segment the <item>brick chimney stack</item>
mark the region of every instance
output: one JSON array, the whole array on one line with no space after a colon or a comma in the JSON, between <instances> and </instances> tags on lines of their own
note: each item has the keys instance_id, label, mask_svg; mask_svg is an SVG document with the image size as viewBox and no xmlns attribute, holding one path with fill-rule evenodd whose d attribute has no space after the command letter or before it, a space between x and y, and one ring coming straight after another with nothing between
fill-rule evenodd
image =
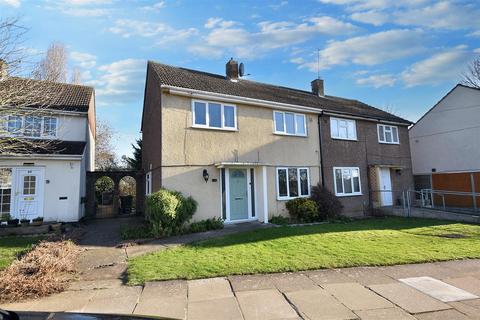
<instances>
[{"instance_id":1,"label":"brick chimney stack","mask_svg":"<svg viewBox=\"0 0 480 320\"><path fill-rule=\"evenodd\" d=\"M226 75L227 79L232 80L238 80L239 76L239 69L238 62L234 60L232 58L227 62L226 67Z\"/></svg>"},{"instance_id":2,"label":"brick chimney stack","mask_svg":"<svg viewBox=\"0 0 480 320\"><path fill-rule=\"evenodd\" d=\"M0 59L0 80L5 80L8 76L8 65L4 60Z\"/></svg>"},{"instance_id":3,"label":"brick chimney stack","mask_svg":"<svg viewBox=\"0 0 480 320\"><path fill-rule=\"evenodd\" d=\"M319 78L314 80L311 83L312 93L313 93L318 96L323 97L324 95L324 80Z\"/></svg>"}]
</instances>

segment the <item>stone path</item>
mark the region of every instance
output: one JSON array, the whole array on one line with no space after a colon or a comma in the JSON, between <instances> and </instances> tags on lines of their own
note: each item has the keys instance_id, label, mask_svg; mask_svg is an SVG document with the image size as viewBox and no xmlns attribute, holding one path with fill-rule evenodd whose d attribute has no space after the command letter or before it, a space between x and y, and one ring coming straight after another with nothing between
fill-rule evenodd
<instances>
[{"instance_id":1,"label":"stone path","mask_svg":"<svg viewBox=\"0 0 480 320\"><path fill-rule=\"evenodd\" d=\"M90 282L84 281L82 285L72 286L69 291L46 298L33 301L1 306L7 309L18 310L91 312L133 314L169 317L180 319L278 319L363 319L367 320L396 319L414 320L443 319L480 319L480 299L470 295L478 295L480 290L480 260L463 260L435 263L382 267L367 267L321 270L293 273L236 276L188 281L184 280L145 283L145 286L124 286L119 278L107 278ZM444 294L450 294L448 287L458 294L459 289L470 294L467 300L460 300L452 302L443 302L434 297L439 285ZM430 276L430 285L422 285L421 291L406 283L417 283L413 280L400 282L399 279L413 278Z\"/></svg>"}]
</instances>

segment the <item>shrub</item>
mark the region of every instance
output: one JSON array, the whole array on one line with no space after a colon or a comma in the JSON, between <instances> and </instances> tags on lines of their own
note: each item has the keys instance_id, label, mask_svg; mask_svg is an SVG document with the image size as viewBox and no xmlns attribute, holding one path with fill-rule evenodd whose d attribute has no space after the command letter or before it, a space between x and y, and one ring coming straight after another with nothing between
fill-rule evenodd
<instances>
[{"instance_id":1,"label":"shrub","mask_svg":"<svg viewBox=\"0 0 480 320\"><path fill-rule=\"evenodd\" d=\"M319 184L311 188L311 198L317 205L319 218L322 220L330 219L334 219L338 218L341 213L343 206L338 198L330 191L326 188Z\"/></svg>"},{"instance_id":2,"label":"shrub","mask_svg":"<svg viewBox=\"0 0 480 320\"><path fill-rule=\"evenodd\" d=\"M298 222L314 222L319 220L318 209L316 202L310 199L306 198L295 198L297 199L290 200L286 203L286 207L290 214L293 219Z\"/></svg>"},{"instance_id":3,"label":"shrub","mask_svg":"<svg viewBox=\"0 0 480 320\"><path fill-rule=\"evenodd\" d=\"M146 202L146 209L145 216L147 221L149 222L152 234L156 237L167 236L178 234L182 231L184 224L190 220L197 208L197 202L191 197L186 198L179 192L162 189L147 197Z\"/></svg>"},{"instance_id":4,"label":"shrub","mask_svg":"<svg viewBox=\"0 0 480 320\"><path fill-rule=\"evenodd\" d=\"M272 217L269 222L273 224L280 225L286 225L290 223L290 219L287 217L282 216L278 215L279 216L272 216Z\"/></svg>"},{"instance_id":5,"label":"shrub","mask_svg":"<svg viewBox=\"0 0 480 320\"><path fill-rule=\"evenodd\" d=\"M205 231L223 229L224 227L224 223L222 219L220 218L212 218L210 219L202 220L200 221L191 223L188 227L186 231L186 232L190 233L205 232Z\"/></svg>"},{"instance_id":6,"label":"shrub","mask_svg":"<svg viewBox=\"0 0 480 320\"><path fill-rule=\"evenodd\" d=\"M121 225L120 232L122 240L141 239L151 238L154 236L153 235L149 226L145 224L146 225L135 226L125 225Z\"/></svg>"}]
</instances>

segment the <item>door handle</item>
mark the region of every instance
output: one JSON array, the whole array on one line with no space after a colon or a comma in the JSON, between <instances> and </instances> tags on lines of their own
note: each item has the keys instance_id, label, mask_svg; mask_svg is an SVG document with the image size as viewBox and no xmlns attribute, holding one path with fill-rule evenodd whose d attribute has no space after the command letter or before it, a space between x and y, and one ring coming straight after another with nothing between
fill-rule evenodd
<instances>
[{"instance_id":1,"label":"door handle","mask_svg":"<svg viewBox=\"0 0 480 320\"><path fill-rule=\"evenodd\" d=\"M242 197L235 197L234 200L241 200L244 198Z\"/></svg>"}]
</instances>

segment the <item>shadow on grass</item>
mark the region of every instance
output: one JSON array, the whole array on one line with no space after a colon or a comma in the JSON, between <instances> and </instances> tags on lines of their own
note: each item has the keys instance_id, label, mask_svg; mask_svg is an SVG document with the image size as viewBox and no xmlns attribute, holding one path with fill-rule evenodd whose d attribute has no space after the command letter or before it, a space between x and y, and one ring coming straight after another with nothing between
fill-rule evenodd
<instances>
[{"instance_id":1,"label":"shadow on grass","mask_svg":"<svg viewBox=\"0 0 480 320\"><path fill-rule=\"evenodd\" d=\"M292 227L294 226L285 226L274 228L262 229L234 234L218 238L199 241L186 244L187 247L200 248L224 247L239 244L253 243L278 239L282 238L318 234L364 231L385 230L394 230L399 231L404 230L408 233L414 235L424 235L420 233L407 232L411 229L438 226L446 226L456 224L457 222L439 220L412 218L389 217L385 218L377 218L358 220L351 222L344 223L340 222L335 222L317 225Z\"/></svg>"}]
</instances>

